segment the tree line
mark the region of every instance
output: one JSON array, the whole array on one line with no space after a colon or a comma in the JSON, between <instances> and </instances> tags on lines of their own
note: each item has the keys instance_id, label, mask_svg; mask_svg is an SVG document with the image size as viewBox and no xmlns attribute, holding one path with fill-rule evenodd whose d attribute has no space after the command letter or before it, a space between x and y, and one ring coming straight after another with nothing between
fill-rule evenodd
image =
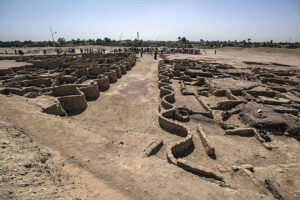
<instances>
[{"instance_id":1,"label":"tree line","mask_svg":"<svg viewBox=\"0 0 300 200\"><path fill-rule=\"evenodd\" d=\"M293 43L289 42L281 42L275 43L273 40L261 42L252 42L250 37L246 40L238 41L237 40L231 41L230 40L226 41L218 41L220 40L214 41L205 41L202 39L200 40L199 45L203 47L209 48L220 47L244 47L248 48L257 47L262 47L281 48L300 48L300 43L298 42Z\"/></svg>"},{"instance_id":2,"label":"tree line","mask_svg":"<svg viewBox=\"0 0 300 200\"><path fill-rule=\"evenodd\" d=\"M64 38L60 38L56 41L33 41L29 40L21 41L18 40L14 41L0 41L0 46L5 48L10 47L51 47L74 46L94 45L111 46L123 46L127 47L136 46L142 46L146 47L153 46L165 46L177 48L194 48L192 47L201 48L208 48L231 47L248 47L246 48L255 47L268 47L279 48L283 47L290 48L300 48L299 42L294 43L288 42L282 42L276 43L272 40L264 42L252 42L250 37L246 40L238 41L237 40L231 41L230 40L226 41L212 41L200 39L199 41L190 41L185 38L187 37L178 37L176 41L154 41L132 40L116 40L105 37L106 38L90 39L73 39L68 41Z\"/></svg>"},{"instance_id":3,"label":"tree line","mask_svg":"<svg viewBox=\"0 0 300 200\"><path fill-rule=\"evenodd\" d=\"M59 37L57 41L50 41L52 40L46 41L33 41L29 40L21 41L18 40L14 41L0 41L0 47L53 47L72 46L76 46L93 45L114 46L149 46L149 42L147 42L140 40L124 40L120 41L114 40L106 37L103 39L99 38L95 40L96 39L73 39L68 41L64 38L60 38Z\"/></svg>"}]
</instances>

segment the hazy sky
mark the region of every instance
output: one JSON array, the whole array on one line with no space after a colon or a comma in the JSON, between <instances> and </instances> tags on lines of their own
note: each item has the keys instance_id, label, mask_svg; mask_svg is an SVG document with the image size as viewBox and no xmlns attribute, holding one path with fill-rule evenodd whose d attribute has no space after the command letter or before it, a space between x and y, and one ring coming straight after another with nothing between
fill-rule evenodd
<instances>
[{"instance_id":1,"label":"hazy sky","mask_svg":"<svg viewBox=\"0 0 300 200\"><path fill-rule=\"evenodd\" d=\"M140 34L140 39L147 40L176 40L178 36L184 36L190 40L197 40L201 39L208 40L242 40L250 38L254 41L263 41L267 40L282 41L300 41L300 0L146 0L52 0L0 0L0 40L51 40L50 25L57 33L54 38L63 37L67 39L78 38L85 39L90 38L94 39L108 37L118 40L122 32L125 39L134 39L138 30Z\"/></svg>"}]
</instances>

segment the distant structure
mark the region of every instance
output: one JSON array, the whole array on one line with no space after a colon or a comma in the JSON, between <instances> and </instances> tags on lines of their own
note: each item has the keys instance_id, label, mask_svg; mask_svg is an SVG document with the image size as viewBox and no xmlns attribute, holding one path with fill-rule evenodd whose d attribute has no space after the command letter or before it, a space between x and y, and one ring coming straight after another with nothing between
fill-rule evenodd
<instances>
[{"instance_id":1,"label":"distant structure","mask_svg":"<svg viewBox=\"0 0 300 200\"><path fill-rule=\"evenodd\" d=\"M52 30L52 28L50 27L51 34L53 42L53 45L55 45L54 36L54 34L58 33L56 32L53 33Z\"/></svg>"},{"instance_id":2,"label":"distant structure","mask_svg":"<svg viewBox=\"0 0 300 200\"><path fill-rule=\"evenodd\" d=\"M139 32L137 32L137 40L139 40Z\"/></svg>"},{"instance_id":3,"label":"distant structure","mask_svg":"<svg viewBox=\"0 0 300 200\"><path fill-rule=\"evenodd\" d=\"M121 33L119 37L119 40L122 41L123 35L123 33Z\"/></svg>"}]
</instances>

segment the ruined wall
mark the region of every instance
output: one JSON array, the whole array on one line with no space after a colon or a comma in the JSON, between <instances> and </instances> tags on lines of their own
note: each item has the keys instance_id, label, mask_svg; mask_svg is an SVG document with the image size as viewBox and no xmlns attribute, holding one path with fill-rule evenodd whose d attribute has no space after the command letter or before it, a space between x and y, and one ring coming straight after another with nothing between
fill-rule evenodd
<instances>
[{"instance_id":1,"label":"ruined wall","mask_svg":"<svg viewBox=\"0 0 300 200\"><path fill-rule=\"evenodd\" d=\"M28 56L18 57L19 61L27 61L33 64L20 67L12 67L8 69L0 70L0 94L6 95L13 94L30 98L34 98L41 95L48 95L57 97L59 101L57 105L52 105L48 108L43 109L45 113L56 114L62 116L79 113L83 111L87 106L87 101L96 100L100 95L100 91L103 92L110 88L110 84L115 83L135 65L136 57L134 54L119 53L121 54L108 54L90 53L92 54L74 55L62 55Z\"/></svg>"}]
</instances>

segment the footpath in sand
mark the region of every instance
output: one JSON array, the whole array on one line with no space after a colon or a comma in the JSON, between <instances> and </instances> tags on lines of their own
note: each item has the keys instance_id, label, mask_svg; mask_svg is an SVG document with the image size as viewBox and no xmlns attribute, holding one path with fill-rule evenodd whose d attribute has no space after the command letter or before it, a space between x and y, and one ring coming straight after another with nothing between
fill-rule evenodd
<instances>
[{"instance_id":1,"label":"footpath in sand","mask_svg":"<svg viewBox=\"0 0 300 200\"><path fill-rule=\"evenodd\" d=\"M97 191L102 199L206 199L226 199L252 198L257 199L263 197L259 194L249 191L221 187L215 183L186 172L162 159L154 156L148 158L144 156L144 150L154 139L165 139L169 134L165 132L159 127L157 117L159 101L160 103L157 75L158 61L153 60L152 56L146 55L138 60L136 66L106 92L101 93L97 100L88 102L88 108L81 114L67 118L50 115L41 112L37 105L27 102L24 97L16 96L0 96L0 114L11 123L25 130L35 142L49 150L52 154L63 158L68 165L63 169L71 174L79 176L87 183L93 183L87 185L87 191ZM89 195L86 199L99 199L97 195Z\"/></svg>"}]
</instances>

